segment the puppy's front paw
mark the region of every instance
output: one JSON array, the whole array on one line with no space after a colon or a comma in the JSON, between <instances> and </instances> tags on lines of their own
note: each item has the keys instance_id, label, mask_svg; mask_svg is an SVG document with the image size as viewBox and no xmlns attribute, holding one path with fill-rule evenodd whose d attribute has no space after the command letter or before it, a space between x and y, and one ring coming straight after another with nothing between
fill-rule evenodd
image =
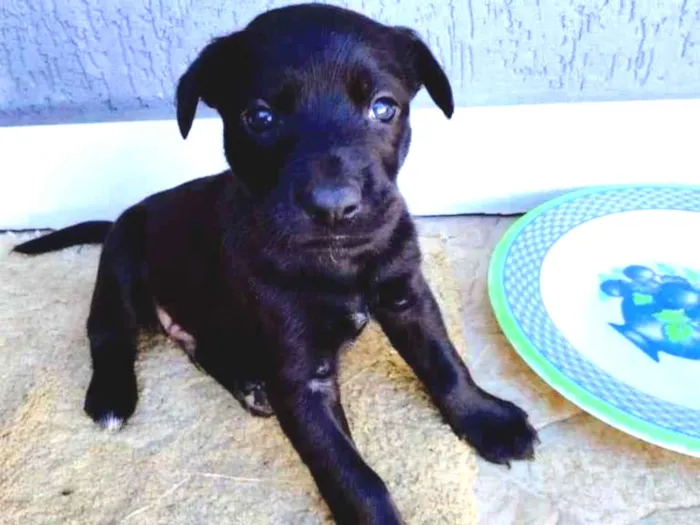
<instances>
[{"instance_id":1,"label":"puppy's front paw","mask_svg":"<svg viewBox=\"0 0 700 525\"><path fill-rule=\"evenodd\" d=\"M462 437L475 449L480 456L492 463L510 465L511 460L534 459L534 445L539 442L536 430L529 424L527 414L512 402L491 397L484 400L467 416L461 418L457 432Z\"/></svg>"},{"instance_id":2,"label":"puppy's front paw","mask_svg":"<svg viewBox=\"0 0 700 525\"><path fill-rule=\"evenodd\" d=\"M87 391L84 406L84 410L98 425L107 430L119 430L133 413L137 402L137 388L135 374L112 374L108 376L94 373Z\"/></svg>"}]
</instances>

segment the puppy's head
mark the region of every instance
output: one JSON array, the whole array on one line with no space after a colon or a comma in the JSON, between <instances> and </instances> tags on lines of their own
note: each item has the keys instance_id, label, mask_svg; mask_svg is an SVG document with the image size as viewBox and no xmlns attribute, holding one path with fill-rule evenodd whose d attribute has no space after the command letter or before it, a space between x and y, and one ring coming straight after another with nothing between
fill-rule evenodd
<instances>
[{"instance_id":1,"label":"puppy's head","mask_svg":"<svg viewBox=\"0 0 700 525\"><path fill-rule=\"evenodd\" d=\"M218 111L223 121L225 155L233 171L258 201L255 212L266 216L273 228L291 233L296 243L320 246L326 243L360 245L369 241L374 231L400 214L403 206L396 187L396 175L406 156L410 142L409 103L423 85L448 119L453 113L452 89L444 72L423 41L411 29L386 26L349 10L317 4L292 6L269 11L257 17L245 29L209 43L181 78L177 90L177 119L183 138L189 133L199 100Z\"/></svg>"}]
</instances>

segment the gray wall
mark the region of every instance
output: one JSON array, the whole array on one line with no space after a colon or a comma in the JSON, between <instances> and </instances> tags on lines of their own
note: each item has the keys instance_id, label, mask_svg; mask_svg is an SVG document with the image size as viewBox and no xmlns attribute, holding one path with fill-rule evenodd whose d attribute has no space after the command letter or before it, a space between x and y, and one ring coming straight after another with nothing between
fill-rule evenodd
<instances>
[{"instance_id":1,"label":"gray wall","mask_svg":"<svg viewBox=\"0 0 700 525\"><path fill-rule=\"evenodd\" d=\"M425 37L447 69L454 84L458 106L686 97L700 97L700 0L351 0L333 2L353 8L389 23L413 26ZM280 0L0 0L0 121L1 125L46 122L114 120L171 116L174 84L188 63L210 37L242 26L263 9L288 3ZM417 104L429 104L424 95Z\"/></svg>"}]
</instances>

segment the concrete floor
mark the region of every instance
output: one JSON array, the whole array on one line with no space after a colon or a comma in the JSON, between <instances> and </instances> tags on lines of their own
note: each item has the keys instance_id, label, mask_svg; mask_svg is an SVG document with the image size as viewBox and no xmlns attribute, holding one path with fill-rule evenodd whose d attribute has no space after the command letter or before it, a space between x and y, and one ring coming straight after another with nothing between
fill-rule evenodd
<instances>
[{"instance_id":1,"label":"concrete floor","mask_svg":"<svg viewBox=\"0 0 700 525\"><path fill-rule=\"evenodd\" d=\"M662 525L700 524L700 460L687 457L646 444L608 426L583 412L551 389L522 362L503 336L490 307L486 282L490 254L515 217L419 218L419 228L426 233L439 234L446 244L451 266L461 289L465 334L470 367L475 378L483 387L495 394L513 401L527 410L542 439L535 461L514 464L510 470L480 461L476 494L480 525L530 524L535 525Z\"/></svg>"}]
</instances>

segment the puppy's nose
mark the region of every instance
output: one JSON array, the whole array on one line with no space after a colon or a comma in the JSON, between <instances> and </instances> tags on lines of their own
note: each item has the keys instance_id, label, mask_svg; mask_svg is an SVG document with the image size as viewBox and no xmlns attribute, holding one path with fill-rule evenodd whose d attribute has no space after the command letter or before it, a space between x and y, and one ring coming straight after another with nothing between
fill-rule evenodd
<instances>
[{"instance_id":1,"label":"puppy's nose","mask_svg":"<svg viewBox=\"0 0 700 525\"><path fill-rule=\"evenodd\" d=\"M337 186L329 186L323 185L315 188L311 191L306 208L309 215L318 221L329 225L350 219L359 213L361 204L361 195L359 189L349 185Z\"/></svg>"}]
</instances>

